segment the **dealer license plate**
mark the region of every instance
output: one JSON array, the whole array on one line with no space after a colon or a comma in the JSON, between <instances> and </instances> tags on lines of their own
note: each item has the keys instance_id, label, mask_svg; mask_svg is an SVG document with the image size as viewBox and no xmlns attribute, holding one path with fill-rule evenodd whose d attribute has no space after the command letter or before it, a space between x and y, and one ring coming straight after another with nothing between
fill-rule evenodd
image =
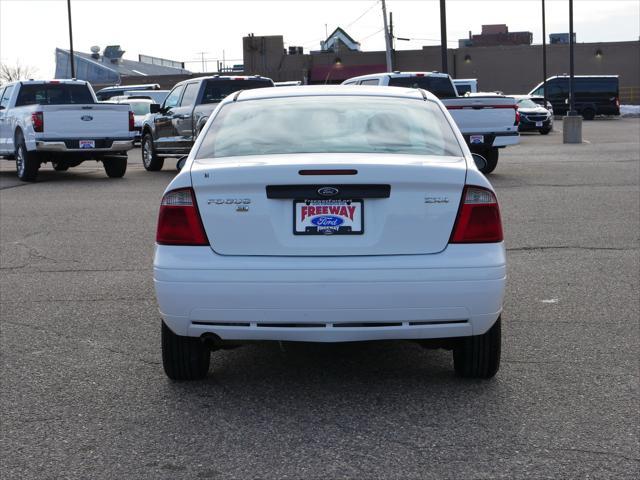
<instances>
[{"instance_id":1,"label":"dealer license plate","mask_svg":"<svg viewBox=\"0 0 640 480\"><path fill-rule=\"evenodd\" d=\"M299 235L351 235L364 233L363 216L363 200L325 199L327 200L300 200L294 201L294 234Z\"/></svg>"},{"instance_id":2,"label":"dealer license plate","mask_svg":"<svg viewBox=\"0 0 640 480\"><path fill-rule=\"evenodd\" d=\"M484 142L484 136L482 135L470 135L470 144L483 144Z\"/></svg>"},{"instance_id":3,"label":"dealer license plate","mask_svg":"<svg viewBox=\"0 0 640 480\"><path fill-rule=\"evenodd\" d=\"M79 148L82 149L91 149L95 148L95 141L93 140L80 140L79 143Z\"/></svg>"}]
</instances>

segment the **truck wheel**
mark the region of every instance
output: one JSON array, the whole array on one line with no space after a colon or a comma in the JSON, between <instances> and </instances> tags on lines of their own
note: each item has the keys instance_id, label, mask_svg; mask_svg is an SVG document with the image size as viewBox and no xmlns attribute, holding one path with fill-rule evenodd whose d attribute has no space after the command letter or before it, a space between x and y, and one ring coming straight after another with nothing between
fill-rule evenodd
<instances>
[{"instance_id":1,"label":"truck wheel","mask_svg":"<svg viewBox=\"0 0 640 480\"><path fill-rule=\"evenodd\" d=\"M154 149L152 136L148 133L143 136L141 145L143 165L147 171L158 171L162 169L164 163L164 159L157 156Z\"/></svg>"},{"instance_id":2,"label":"truck wheel","mask_svg":"<svg viewBox=\"0 0 640 480\"><path fill-rule=\"evenodd\" d=\"M483 335L470 336L461 338L458 344L453 350L454 368L457 375L466 378L477 378L486 379L491 378L497 373L500 364L501 348L501 319L499 317L492 327Z\"/></svg>"},{"instance_id":3,"label":"truck wheel","mask_svg":"<svg viewBox=\"0 0 640 480\"><path fill-rule=\"evenodd\" d=\"M166 375L173 380L195 380L205 378L208 372L210 360L210 349L199 338L180 336L174 333L162 322L161 340L163 365Z\"/></svg>"},{"instance_id":4,"label":"truck wheel","mask_svg":"<svg viewBox=\"0 0 640 480\"><path fill-rule=\"evenodd\" d=\"M36 179L38 171L40 167L40 161L36 152L28 152L24 139L20 132L16 137L16 154L15 152L17 176L21 180L27 182L34 182Z\"/></svg>"},{"instance_id":5,"label":"truck wheel","mask_svg":"<svg viewBox=\"0 0 640 480\"><path fill-rule=\"evenodd\" d=\"M498 165L499 152L498 148L491 148L481 153L485 158L487 162L486 166L482 171L481 169L482 173L487 174L492 173Z\"/></svg>"},{"instance_id":6,"label":"truck wheel","mask_svg":"<svg viewBox=\"0 0 640 480\"><path fill-rule=\"evenodd\" d=\"M540 134L545 135L549 134L551 130L551 128L547 127L546 128L542 128L539 130Z\"/></svg>"},{"instance_id":7,"label":"truck wheel","mask_svg":"<svg viewBox=\"0 0 640 480\"><path fill-rule=\"evenodd\" d=\"M120 178L124 176L127 168L127 157L117 156L119 157L104 157L102 160L105 171L108 177L113 178Z\"/></svg>"},{"instance_id":8,"label":"truck wheel","mask_svg":"<svg viewBox=\"0 0 640 480\"><path fill-rule=\"evenodd\" d=\"M594 109L590 108L586 108L582 111L582 115L584 119L585 120L594 120L596 113Z\"/></svg>"}]
</instances>

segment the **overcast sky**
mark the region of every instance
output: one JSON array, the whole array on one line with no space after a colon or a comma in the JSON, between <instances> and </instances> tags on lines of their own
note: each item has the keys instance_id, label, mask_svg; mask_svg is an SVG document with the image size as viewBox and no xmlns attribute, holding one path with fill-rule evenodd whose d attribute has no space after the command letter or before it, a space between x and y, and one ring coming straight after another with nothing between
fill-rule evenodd
<instances>
[{"instance_id":1,"label":"overcast sky","mask_svg":"<svg viewBox=\"0 0 640 480\"><path fill-rule=\"evenodd\" d=\"M205 52L210 71L224 54L228 64L242 63L242 37L251 32L257 35L284 35L285 45L303 45L306 51L318 48L327 27L329 33L340 25L356 40L361 42L363 50L384 50L381 7L373 0L290 0L286 1L214 0L177 1L161 0L72 0L74 48L88 53L92 45L101 46L120 44L127 58L136 60L139 53L188 62L185 66L192 71L201 71L200 52ZM11 64L17 61L37 68L37 78L53 77L55 67L54 52L56 47L68 48L68 30L66 0L0 0L0 61ZM535 43L541 43L541 0L447 0L448 39L450 48L457 47L457 39L467 37L469 29L479 34L482 24L506 23L511 31L533 31ZM640 36L640 0L574 0L574 28L579 42L638 40ZM413 38L412 42L397 42L396 49L417 49L423 45L439 45L439 0L387 0L387 10L393 12L395 36ZM568 0L547 0L547 33L568 32Z\"/></svg>"}]
</instances>

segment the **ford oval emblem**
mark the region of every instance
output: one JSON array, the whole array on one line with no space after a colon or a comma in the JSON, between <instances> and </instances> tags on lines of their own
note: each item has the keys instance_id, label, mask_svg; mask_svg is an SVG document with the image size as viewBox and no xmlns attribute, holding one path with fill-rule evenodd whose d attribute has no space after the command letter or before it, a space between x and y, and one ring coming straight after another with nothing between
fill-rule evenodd
<instances>
[{"instance_id":1,"label":"ford oval emblem","mask_svg":"<svg viewBox=\"0 0 640 480\"><path fill-rule=\"evenodd\" d=\"M337 227L344 223L343 219L336 216L326 215L324 216L319 216L312 219L311 223L319 227Z\"/></svg>"},{"instance_id":2,"label":"ford oval emblem","mask_svg":"<svg viewBox=\"0 0 640 480\"><path fill-rule=\"evenodd\" d=\"M336 195L340 192L337 188L333 187L322 187L317 190L317 194L324 196L332 196Z\"/></svg>"},{"instance_id":3,"label":"ford oval emblem","mask_svg":"<svg viewBox=\"0 0 640 480\"><path fill-rule=\"evenodd\" d=\"M81 118L82 121L92 121L93 119L93 117L89 115L83 115Z\"/></svg>"}]
</instances>

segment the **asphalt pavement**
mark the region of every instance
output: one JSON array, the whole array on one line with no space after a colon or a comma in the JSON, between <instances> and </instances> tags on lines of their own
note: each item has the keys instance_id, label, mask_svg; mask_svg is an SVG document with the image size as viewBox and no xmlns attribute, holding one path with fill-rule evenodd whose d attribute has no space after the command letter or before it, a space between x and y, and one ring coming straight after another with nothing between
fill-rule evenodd
<instances>
[{"instance_id":1,"label":"asphalt pavement","mask_svg":"<svg viewBox=\"0 0 640 480\"><path fill-rule=\"evenodd\" d=\"M508 252L508 284L503 321L503 357L501 370L492 381L468 381L454 377L450 352L426 351L409 341L330 345L265 343L214 353L208 378L203 382L173 383L164 376L160 361L160 321L154 296L151 270L157 210L163 189L176 172L171 161L162 172L146 173L135 150L124 179L108 179L99 164L89 163L63 173L44 167L36 184L17 182L13 163L0 160L0 479L50 478L318 478L638 478L640 474L639 411L639 346L640 119L602 119L584 123L584 144L563 146L560 121L551 135L524 134L520 145L503 150L497 170L490 177L500 198Z\"/></svg>"}]
</instances>

